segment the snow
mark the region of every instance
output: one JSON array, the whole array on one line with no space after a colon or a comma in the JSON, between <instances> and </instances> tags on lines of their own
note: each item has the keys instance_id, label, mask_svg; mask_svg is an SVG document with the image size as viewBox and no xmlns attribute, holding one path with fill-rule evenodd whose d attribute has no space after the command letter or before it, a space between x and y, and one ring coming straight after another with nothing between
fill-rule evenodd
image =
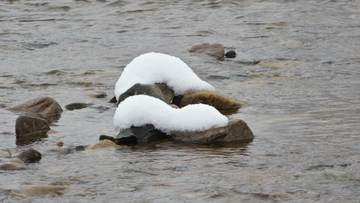
<instances>
[{"instance_id":1,"label":"snow","mask_svg":"<svg viewBox=\"0 0 360 203\"><path fill-rule=\"evenodd\" d=\"M114 127L117 133L133 126L138 127L148 124L152 124L155 128L167 133L174 130L177 131L203 131L212 128L221 127L227 125L228 121L227 117L223 115L213 107L208 105L202 104L189 105L179 109L173 108L159 99L145 95L138 95L129 97L119 104L114 116Z\"/></svg>"},{"instance_id":2,"label":"snow","mask_svg":"<svg viewBox=\"0 0 360 203\"><path fill-rule=\"evenodd\" d=\"M117 100L122 93L123 93L136 83L148 84L161 83L165 83L174 91L175 95L179 95L184 94L188 91L192 90L195 91L199 91L203 90L208 91L215 91L214 87L199 78L192 70L189 66L180 59L176 57L160 53L152 53L154 52L141 55L132 60L125 68L117 82L115 86L115 95Z\"/></svg>"}]
</instances>

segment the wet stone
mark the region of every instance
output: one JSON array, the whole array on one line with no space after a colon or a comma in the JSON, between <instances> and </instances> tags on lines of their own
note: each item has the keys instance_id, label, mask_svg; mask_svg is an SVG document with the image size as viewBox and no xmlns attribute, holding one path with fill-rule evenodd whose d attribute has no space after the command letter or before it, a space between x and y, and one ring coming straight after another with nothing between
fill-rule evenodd
<instances>
[{"instance_id":1,"label":"wet stone","mask_svg":"<svg viewBox=\"0 0 360 203\"><path fill-rule=\"evenodd\" d=\"M217 128L199 132L197 130L196 132L174 131L171 134L174 139L178 141L196 143L204 144L215 143L234 143L249 142L253 140L254 136L251 130L245 122L239 119L238 120L230 121L227 126Z\"/></svg>"},{"instance_id":2,"label":"wet stone","mask_svg":"<svg viewBox=\"0 0 360 203\"><path fill-rule=\"evenodd\" d=\"M150 124L139 127L132 127L123 131L119 133L115 139L117 144L122 144L139 143L143 144L157 141L168 138L170 137L166 134L156 129L153 125Z\"/></svg>"},{"instance_id":3,"label":"wet stone","mask_svg":"<svg viewBox=\"0 0 360 203\"><path fill-rule=\"evenodd\" d=\"M26 115L22 115L17 118L15 127L16 135L17 136L24 136L32 133L39 132L46 132L50 130L50 128L47 121L41 118L34 117Z\"/></svg>"},{"instance_id":4,"label":"wet stone","mask_svg":"<svg viewBox=\"0 0 360 203\"><path fill-rule=\"evenodd\" d=\"M110 140L111 141L116 142L115 138L111 136L105 135L100 135L99 139L100 141L103 140Z\"/></svg>"},{"instance_id":5,"label":"wet stone","mask_svg":"<svg viewBox=\"0 0 360 203\"><path fill-rule=\"evenodd\" d=\"M163 101L165 101L165 99L160 89L156 85L152 85L136 83L135 85L134 85L125 92L119 96L118 100L118 104L125 100L127 98L131 96L138 95L146 95L154 97L159 99Z\"/></svg>"},{"instance_id":6,"label":"wet stone","mask_svg":"<svg viewBox=\"0 0 360 203\"><path fill-rule=\"evenodd\" d=\"M235 58L236 56L236 52L233 50L228 51L226 54L225 52L225 57L228 58Z\"/></svg>"},{"instance_id":7,"label":"wet stone","mask_svg":"<svg viewBox=\"0 0 360 203\"><path fill-rule=\"evenodd\" d=\"M57 186L45 185L41 186L37 185L31 185L29 186L24 186L21 190L19 194L13 194L14 196L23 197L21 198L30 197L41 196L46 195L52 193L60 194L59 191L67 189L69 187L63 186Z\"/></svg>"},{"instance_id":8,"label":"wet stone","mask_svg":"<svg viewBox=\"0 0 360 203\"><path fill-rule=\"evenodd\" d=\"M63 111L60 105L53 98L47 97L44 97L40 98L36 98L34 99L14 107L8 109L8 110L15 111L29 112L30 113L38 114L42 115L45 119L51 122L58 120L61 116L62 111Z\"/></svg>"},{"instance_id":9,"label":"wet stone","mask_svg":"<svg viewBox=\"0 0 360 203\"><path fill-rule=\"evenodd\" d=\"M224 55L224 46L220 44L213 44L206 43L202 44L195 45L188 51L191 53L203 53L213 57L215 57L219 59L223 59Z\"/></svg>"},{"instance_id":10,"label":"wet stone","mask_svg":"<svg viewBox=\"0 0 360 203\"><path fill-rule=\"evenodd\" d=\"M38 162L40 161L42 157L41 153L31 148L27 150L18 155L18 158L24 162L27 163L33 163Z\"/></svg>"},{"instance_id":11,"label":"wet stone","mask_svg":"<svg viewBox=\"0 0 360 203\"><path fill-rule=\"evenodd\" d=\"M98 93L93 95L94 98L103 98L107 97L107 94L104 92L98 92Z\"/></svg>"},{"instance_id":12,"label":"wet stone","mask_svg":"<svg viewBox=\"0 0 360 203\"><path fill-rule=\"evenodd\" d=\"M68 110L73 111L71 110L76 110L86 108L89 106L93 105L94 104L80 103L72 103L67 105L64 107Z\"/></svg>"},{"instance_id":13,"label":"wet stone","mask_svg":"<svg viewBox=\"0 0 360 203\"><path fill-rule=\"evenodd\" d=\"M180 108L192 104L198 104L200 103L209 105L214 107L219 110L233 109L237 109L245 105L245 102L239 101L232 98L230 98L215 92L195 92L186 94L181 98L180 107Z\"/></svg>"},{"instance_id":14,"label":"wet stone","mask_svg":"<svg viewBox=\"0 0 360 203\"><path fill-rule=\"evenodd\" d=\"M25 170L27 169L27 165L22 161L20 159L14 158L15 159L10 159L6 160L2 163L0 165L0 170Z\"/></svg>"},{"instance_id":15,"label":"wet stone","mask_svg":"<svg viewBox=\"0 0 360 203\"><path fill-rule=\"evenodd\" d=\"M104 148L115 147L120 147L112 141L110 140L104 139L106 140L101 140L101 141L95 144L89 146L85 148L85 151L91 150Z\"/></svg>"}]
</instances>

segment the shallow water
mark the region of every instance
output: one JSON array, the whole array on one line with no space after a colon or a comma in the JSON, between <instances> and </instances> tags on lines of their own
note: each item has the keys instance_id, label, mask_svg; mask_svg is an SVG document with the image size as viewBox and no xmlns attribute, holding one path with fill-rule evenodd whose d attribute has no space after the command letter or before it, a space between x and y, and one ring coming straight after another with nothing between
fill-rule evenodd
<instances>
[{"instance_id":1,"label":"shallow water","mask_svg":"<svg viewBox=\"0 0 360 203\"><path fill-rule=\"evenodd\" d=\"M0 171L0 202L89 202L215 202L259 202L263 201L284 202L358 202L360 198L360 140L359 135L360 105L359 83L360 73L360 3L356 1L247 1L184 0L124 1L67 0L57 1L0 1L0 150L13 150L14 154L31 146L43 154L42 160L23 171ZM111 149L77 153L74 146L95 144L101 134L114 136L112 118L116 107L108 102L113 95L114 86L124 67L136 56L151 51L167 53L181 58L201 77L223 93L246 102L249 104L228 118L233 119L243 119L253 131L255 139L247 145L225 147L190 145L168 142L146 146L122 147L116 151ZM49 96L58 101L63 108L68 104L78 102L94 104L84 109L63 112L61 119L52 125L48 137L29 146L16 146L14 124L18 115L5 109L39 96ZM205 55L186 52L193 45L206 42L223 44L227 50L236 50L237 58L220 61ZM25 185L58 185L70 187L60 193L22 199L11 195ZM106 92L109 97L99 99L91 96L99 92ZM64 142L64 146L60 148L54 144L60 141Z\"/></svg>"}]
</instances>

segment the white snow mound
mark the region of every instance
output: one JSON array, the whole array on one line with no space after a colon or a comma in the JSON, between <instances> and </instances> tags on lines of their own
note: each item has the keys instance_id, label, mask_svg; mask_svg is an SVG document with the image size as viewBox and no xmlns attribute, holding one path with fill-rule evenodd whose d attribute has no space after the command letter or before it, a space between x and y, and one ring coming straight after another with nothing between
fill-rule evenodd
<instances>
[{"instance_id":1,"label":"white snow mound","mask_svg":"<svg viewBox=\"0 0 360 203\"><path fill-rule=\"evenodd\" d=\"M141 55L133 59L125 68L117 82L115 86L115 95L117 100L122 93L123 93L135 84L137 83L148 84L161 83L165 83L174 91L175 95L183 94L190 90L197 91L203 90L212 91L216 90L211 85L204 81L199 78L192 70L189 66L180 59L176 57L160 53L152 53L154 52Z\"/></svg>"},{"instance_id":2,"label":"white snow mound","mask_svg":"<svg viewBox=\"0 0 360 203\"><path fill-rule=\"evenodd\" d=\"M117 133L133 126L138 127L148 124L152 124L155 128L167 133L174 130L185 131L202 131L217 127L221 127L227 125L228 121L227 117L221 114L218 110L211 106L203 104L188 105L180 109L173 108L159 99L145 95L138 95L129 97L119 104L114 116L114 127Z\"/></svg>"}]
</instances>

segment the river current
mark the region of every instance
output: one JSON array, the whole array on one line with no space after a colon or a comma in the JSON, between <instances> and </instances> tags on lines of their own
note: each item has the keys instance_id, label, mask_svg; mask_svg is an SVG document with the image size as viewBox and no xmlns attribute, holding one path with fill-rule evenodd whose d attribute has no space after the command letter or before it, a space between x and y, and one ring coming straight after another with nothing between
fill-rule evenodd
<instances>
[{"instance_id":1,"label":"river current","mask_svg":"<svg viewBox=\"0 0 360 203\"><path fill-rule=\"evenodd\" d=\"M42 153L43 157L39 163L29 164L25 171L0 171L0 202L266 202L360 202L360 2L356 0L275 0L267 1L255 0L151 0L0 0L0 150L16 152L32 147ZM242 119L247 123L256 137L250 144L230 146L206 146L176 143L170 141L142 146L129 146L114 150L109 149L80 152L73 150L76 146L95 144L101 134L116 136L112 123L116 106L107 102L113 97L115 84L123 69L134 57L147 52L161 52L179 57L190 66L199 77L208 82L225 95L247 102L236 114L228 115L228 119ZM16 146L15 141L15 120L20 115L5 109L44 95L54 98L64 109L60 120L52 124L47 138L26 146ZM235 50L238 56L221 61L206 55L187 52L192 46L200 43L219 43L224 45L226 51ZM29 185L65 186L69 188L57 193L23 198L12 194ZM75 102L91 104L86 108L71 111L64 108L67 104ZM106 98L93 98L100 92L108 93ZM54 144L61 141L65 145L60 148Z\"/></svg>"}]
</instances>

